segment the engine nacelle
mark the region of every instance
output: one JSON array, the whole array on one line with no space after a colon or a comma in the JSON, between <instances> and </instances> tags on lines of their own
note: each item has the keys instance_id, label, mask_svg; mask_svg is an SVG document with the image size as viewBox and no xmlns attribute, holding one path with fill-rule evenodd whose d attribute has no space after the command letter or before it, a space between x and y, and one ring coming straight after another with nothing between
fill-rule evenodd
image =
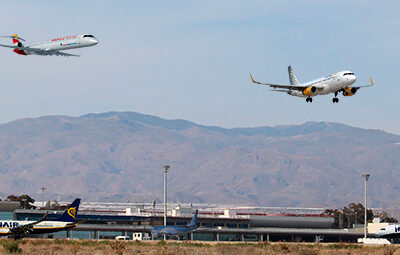
<instances>
[{"instance_id":1,"label":"engine nacelle","mask_svg":"<svg viewBox=\"0 0 400 255\"><path fill-rule=\"evenodd\" d=\"M23 47L24 46L21 42L17 41L16 42L15 41L13 45L19 47Z\"/></svg>"},{"instance_id":2,"label":"engine nacelle","mask_svg":"<svg viewBox=\"0 0 400 255\"><path fill-rule=\"evenodd\" d=\"M310 96L314 95L316 93L317 89L315 86L310 86L303 90L303 95Z\"/></svg>"},{"instance_id":3,"label":"engine nacelle","mask_svg":"<svg viewBox=\"0 0 400 255\"><path fill-rule=\"evenodd\" d=\"M343 90L343 96L353 96L355 93L356 95L356 93L358 89L354 87L349 87Z\"/></svg>"}]
</instances>

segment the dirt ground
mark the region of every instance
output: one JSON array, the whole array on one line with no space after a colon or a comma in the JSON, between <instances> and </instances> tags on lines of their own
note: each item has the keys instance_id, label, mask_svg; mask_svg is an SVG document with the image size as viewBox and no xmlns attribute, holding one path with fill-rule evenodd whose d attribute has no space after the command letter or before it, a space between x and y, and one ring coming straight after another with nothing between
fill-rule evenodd
<instances>
[{"instance_id":1,"label":"dirt ground","mask_svg":"<svg viewBox=\"0 0 400 255\"><path fill-rule=\"evenodd\" d=\"M0 250L1 254L33 254L37 255L41 254L62 255L89 254L93 255L134 254L152 254L156 255L161 254L181 255L186 254L221 254L225 255L244 254L248 255L257 254L291 254L308 255L325 254L323 255L338 254L349 255L353 254L400 255L400 246L396 245L373 245L351 244L342 244L338 243L332 244L283 243L274 243L260 242L256 243L222 242L196 242L186 241L182 242L172 241L115 241L101 240L103 241L71 240L58 239L54 240L44 239L26 239L15 241L11 239L2 239L0 242Z\"/></svg>"}]
</instances>

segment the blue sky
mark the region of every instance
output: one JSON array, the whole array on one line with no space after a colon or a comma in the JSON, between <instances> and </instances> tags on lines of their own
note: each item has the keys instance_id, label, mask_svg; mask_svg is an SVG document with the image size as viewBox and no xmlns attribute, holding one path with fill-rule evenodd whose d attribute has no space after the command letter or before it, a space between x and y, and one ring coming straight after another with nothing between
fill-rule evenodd
<instances>
[{"instance_id":1,"label":"blue sky","mask_svg":"<svg viewBox=\"0 0 400 255\"><path fill-rule=\"evenodd\" d=\"M4 35L18 34L31 43L60 36L87 33L93 34L101 41L97 46L73 51L83 55L79 58L20 56L5 48L0 48L1 88L0 100L2 104L0 119L2 123L21 118L48 115L79 115L91 112L120 111L133 111L151 114L166 118L182 118L202 124L227 127L296 124L311 120L339 122L359 127L381 129L400 134L399 116L400 104L399 64L400 54L399 12L400 2L394 1L187 1L55 1L27 2L1 1L0 32ZM376 87L360 90L356 96L340 99L340 104L333 104L330 96L315 97L313 104L306 104L305 99L272 92L267 87L251 85L248 73L251 72L256 79L276 83L288 83L287 65L291 65L301 82L345 70L351 70L357 75L357 85L367 85L372 74ZM9 39L1 39L3 44L10 43Z\"/></svg>"}]
</instances>

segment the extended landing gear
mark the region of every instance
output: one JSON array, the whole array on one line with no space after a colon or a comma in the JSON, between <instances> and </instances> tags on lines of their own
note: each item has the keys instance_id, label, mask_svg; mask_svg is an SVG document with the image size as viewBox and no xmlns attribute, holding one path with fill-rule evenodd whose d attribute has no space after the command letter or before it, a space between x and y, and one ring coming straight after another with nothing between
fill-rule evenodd
<instances>
[{"instance_id":1,"label":"extended landing gear","mask_svg":"<svg viewBox=\"0 0 400 255\"><path fill-rule=\"evenodd\" d=\"M310 97L306 98L306 100L307 104L309 101L311 103L312 102L312 98Z\"/></svg>"},{"instance_id":2,"label":"extended landing gear","mask_svg":"<svg viewBox=\"0 0 400 255\"><path fill-rule=\"evenodd\" d=\"M338 103L339 101L338 97L337 99L338 92L339 91L335 92L335 96L332 100L333 103Z\"/></svg>"}]
</instances>

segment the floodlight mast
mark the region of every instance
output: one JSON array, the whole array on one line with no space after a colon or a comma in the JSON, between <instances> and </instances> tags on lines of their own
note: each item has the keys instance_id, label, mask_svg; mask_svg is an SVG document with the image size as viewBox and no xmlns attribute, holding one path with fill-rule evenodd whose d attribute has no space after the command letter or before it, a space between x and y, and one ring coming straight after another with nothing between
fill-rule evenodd
<instances>
[{"instance_id":1,"label":"floodlight mast","mask_svg":"<svg viewBox=\"0 0 400 255\"><path fill-rule=\"evenodd\" d=\"M370 174L364 174L361 176L363 176L365 180L364 191L364 204L365 208L364 217L364 238L367 238L367 231L368 233L367 224L367 183L370 176Z\"/></svg>"},{"instance_id":2,"label":"floodlight mast","mask_svg":"<svg viewBox=\"0 0 400 255\"><path fill-rule=\"evenodd\" d=\"M47 188L43 187L41 188L42 192L42 206L44 209L44 193L46 189Z\"/></svg>"},{"instance_id":3,"label":"floodlight mast","mask_svg":"<svg viewBox=\"0 0 400 255\"><path fill-rule=\"evenodd\" d=\"M164 226L167 226L167 173L170 167L170 165L162 165L162 167L164 170ZM164 235L164 240L166 240L166 235Z\"/></svg>"}]
</instances>

